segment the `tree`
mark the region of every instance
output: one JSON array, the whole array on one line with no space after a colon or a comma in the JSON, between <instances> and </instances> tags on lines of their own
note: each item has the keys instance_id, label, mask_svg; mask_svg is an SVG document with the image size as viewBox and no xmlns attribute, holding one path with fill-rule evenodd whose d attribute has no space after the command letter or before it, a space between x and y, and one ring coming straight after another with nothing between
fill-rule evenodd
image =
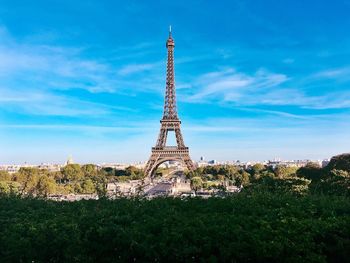
<instances>
[{"instance_id":1,"label":"tree","mask_svg":"<svg viewBox=\"0 0 350 263\"><path fill-rule=\"evenodd\" d=\"M329 174L330 174L331 177L335 177L350 178L350 172L348 172L344 170L342 170L332 169Z\"/></svg>"},{"instance_id":2,"label":"tree","mask_svg":"<svg viewBox=\"0 0 350 263\"><path fill-rule=\"evenodd\" d=\"M292 176L295 176L296 172L299 169L296 167L291 166L277 165L274 170L276 177L280 178L284 178Z\"/></svg>"},{"instance_id":3,"label":"tree","mask_svg":"<svg viewBox=\"0 0 350 263\"><path fill-rule=\"evenodd\" d=\"M79 164L67 164L62 170L63 178L68 181L75 181L79 180L83 177L83 173Z\"/></svg>"},{"instance_id":4,"label":"tree","mask_svg":"<svg viewBox=\"0 0 350 263\"><path fill-rule=\"evenodd\" d=\"M129 166L125 169L126 175L130 176L134 175L138 173L139 169L133 166Z\"/></svg>"},{"instance_id":5,"label":"tree","mask_svg":"<svg viewBox=\"0 0 350 263\"><path fill-rule=\"evenodd\" d=\"M7 171L2 171L1 169L0 174L0 181L11 181L12 177Z\"/></svg>"},{"instance_id":6,"label":"tree","mask_svg":"<svg viewBox=\"0 0 350 263\"><path fill-rule=\"evenodd\" d=\"M325 176L319 181L316 182L313 186L313 192L318 193L326 194L339 195L345 195L350 196L350 174L346 171L333 169Z\"/></svg>"},{"instance_id":7,"label":"tree","mask_svg":"<svg viewBox=\"0 0 350 263\"><path fill-rule=\"evenodd\" d=\"M250 177L250 174L243 170L239 173L237 173L234 179L234 185L240 187L241 185L245 186L249 184L250 180L249 181Z\"/></svg>"},{"instance_id":8,"label":"tree","mask_svg":"<svg viewBox=\"0 0 350 263\"><path fill-rule=\"evenodd\" d=\"M123 171L124 174L124 170L115 170L114 168L110 167L103 167L101 171L105 172L107 176L118 176L117 172L119 171Z\"/></svg>"},{"instance_id":9,"label":"tree","mask_svg":"<svg viewBox=\"0 0 350 263\"><path fill-rule=\"evenodd\" d=\"M192 179L191 177L190 185L192 189L196 192L203 187L203 182L201 178L202 177L193 177Z\"/></svg>"},{"instance_id":10,"label":"tree","mask_svg":"<svg viewBox=\"0 0 350 263\"><path fill-rule=\"evenodd\" d=\"M46 175L42 175L39 179L36 187L37 193L40 196L46 197L50 194L54 193L56 188L55 180L51 177L45 174Z\"/></svg>"},{"instance_id":11,"label":"tree","mask_svg":"<svg viewBox=\"0 0 350 263\"><path fill-rule=\"evenodd\" d=\"M10 187L8 183L4 181L0 181L0 194L9 194L10 192Z\"/></svg>"},{"instance_id":12,"label":"tree","mask_svg":"<svg viewBox=\"0 0 350 263\"><path fill-rule=\"evenodd\" d=\"M245 188L249 191L258 192L262 191L263 192L282 193L290 193L299 195L303 195L308 193L311 181L307 179L303 178L294 177L284 178L283 179L274 177L273 173L272 176L263 176L257 180L247 188Z\"/></svg>"},{"instance_id":13,"label":"tree","mask_svg":"<svg viewBox=\"0 0 350 263\"><path fill-rule=\"evenodd\" d=\"M102 175L103 176L99 175L101 176L96 176L92 178L95 188L96 192L99 197L105 197L107 193L107 182L108 182L106 177Z\"/></svg>"},{"instance_id":14,"label":"tree","mask_svg":"<svg viewBox=\"0 0 350 263\"><path fill-rule=\"evenodd\" d=\"M64 176L61 171L57 171L55 172L51 172L50 174L55 180L56 181L60 183L63 183L64 177Z\"/></svg>"},{"instance_id":15,"label":"tree","mask_svg":"<svg viewBox=\"0 0 350 263\"><path fill-rule=\"evenodd\" d=\"M332 157L329 163L325 168L328 171L330 171L334 169L338 170L342 170L346 171L350 173L350 153L346 153L348 154L343 154Z\"/></svg>"},{"instance_id":16,"label":"tree","mask_svg":"<svg viewBox=\"0 0 350 263\"><path fill-rule=\"evenodd\" d=\"M297 170L296 174L298 177L302 177L313 181L317 181L321 179L322 177L322 172L323 172L319 165L314 163L309 163L304 167L302 167Z\"/></svg>"},{"instance_id":17,"label":"tree","mask_svg":"<svg viewBox=\"0 0 350 263\"><path fill-rule=\"evenodd\" d=\"M225 175L222 174L218 174L217 176L217 180L221 182L225 181Z\"/></svg>"},{"instance_id":18,"label":"tree","mask_svg":"<svg viewBox=\"0 0 350 263\"><path fill-rule=\"evenodd\" d=\"M86 194L91 194L95 192L96 192L95 186L93 181L90 179L86 179L82 184L82 192Z\"/></svg>"},{"instance_id":19,"label":"tree","mask_svg":"<svg viewBox=\"0 0 350 263\"><path fill-rule=\"evenodd\" d=\"M22 187L21 192L22 195L31 195L35 194L36 188L38 182L39 176L39 169L35 168L22 167L19 171L15 176L15 180L19 182L20 183Z\"/></svg>"},{"instance_id":20,"label":"tree","mask_svg":"<svg viewBox=\"0 0 350 263\"><path fill-rule=\"evenodd\" d=\"M73 192L76 193L80 194L83 193L83 189L80 183L79 182L75 182L75 184L74 182L72 186L73 188Z\"/></svg>"},{"instance_id":21,"label":"tree","mask_svg":"<svg viewBox=\"0 0 350 263\"><path fill-rule=\"evenodd\" d=\"M258 173L259 173L264 170L266 169L265 165L264 165L260 163L258 163L254 164L251 168L251 169L253 173L253 174Z\"/></svg>"},{"instance_id":22,"label":"tree","mask_svg":"<svg viewBox=\"0 0 350 263\"><path fill-rule=\"evenodd\" d=\"M266 169L265 165L258 163L256 164L255 164L251 167L250 172L253 180L258 180L260 177L262 172Z\"/></svg>"},{"instance_id":23,"label":"tree","mask_svg":"<svg viewBox=\"0 0 350 263\"><path fill-rule=\"evenodd\" d=\"M82 171L84 177L89 177L96 176L98 172L97 169L96 165L92 164L86 164L81 167L81 171Z\"/></svg>"}]
</instances>

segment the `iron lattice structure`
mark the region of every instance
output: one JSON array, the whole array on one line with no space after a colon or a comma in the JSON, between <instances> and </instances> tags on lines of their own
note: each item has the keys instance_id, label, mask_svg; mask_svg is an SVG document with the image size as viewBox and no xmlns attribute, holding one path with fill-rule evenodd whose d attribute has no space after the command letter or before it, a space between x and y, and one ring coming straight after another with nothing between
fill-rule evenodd
<instances>
[{"instance_id":1,"label":"iron lattice structure","mask_svg":"<svg viewBox=\"0 0 350 263\"><path fill-rule=\"evenodd\" d=\"M152 147L152 153L145 167L145 175L151 176L159 165L167 161L177 161L181 163L190 170L194 170L194 165L189 154L189 148L185 146L180 127L181 122L178 116L176 104L175 79L174 76L174 51L175 43L172 37L171 30L169 32L169 36L166 43L167 53L166 89L165 95L164 110L162 119L160 120L161 126L157 142L155 147ZM176 139L177 146L166 146L167 136L169 131L174 131Z\"/></svg>"}]
</instances>

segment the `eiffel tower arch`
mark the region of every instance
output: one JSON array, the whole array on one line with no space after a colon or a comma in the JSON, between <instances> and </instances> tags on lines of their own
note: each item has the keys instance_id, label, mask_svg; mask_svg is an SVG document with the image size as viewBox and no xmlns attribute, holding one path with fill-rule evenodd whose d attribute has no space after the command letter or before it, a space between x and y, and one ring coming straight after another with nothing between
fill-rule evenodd
<instances>
[{"instance_id":1,"label":"eiffel tower arch","mask_svg":"<svg viewBox=\"0 0 350 263\"><path fill-rule=\"evenodd\" d=\"M152 147L152 153L145 167L145 174L151 177L159 165L167 161L175 161L179 162L188 169L192 170L195 168L189 154L189 148L185 146L180 126L181 126L181 122L178 116L176 102L176 100L174 70L174 51L175 43L172 37L171 28L169 31L169 36L166 43L167 53L166 87L163 116L161 120L160 119L161 126L157 142L155 147ZM167 139L169 130L175 132L176 146L166 146Z\"/></svg>"}]
</instances>

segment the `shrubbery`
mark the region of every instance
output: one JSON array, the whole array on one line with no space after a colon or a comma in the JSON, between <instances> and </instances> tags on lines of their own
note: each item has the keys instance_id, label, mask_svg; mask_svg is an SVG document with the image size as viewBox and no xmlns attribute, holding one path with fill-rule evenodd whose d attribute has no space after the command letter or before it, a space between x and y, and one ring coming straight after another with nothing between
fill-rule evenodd
<instances>
[{"instance_id":1,"label":"shrubbery","mask_svg":"<svg viewBox=\"0 0 350 263\"><path fill-rule=\"evenodd\" d=\"M197 169L194 173L188 174L193 189L217 187L222 189L227 183L244 187L240 193L224 198L199 199L157 198L152 200L120 198L112 201L105 199L74 202L58 202L7 195L0 197L0 262L348 262L350 257L350 177L346 159L337 157L341 161L342 165L333 160L330 165L322 169L314 164L310 164L300 169L279 166L274 169L259 164L247 169L230 166L216 166ZM99 171L90 166L76 167L69 167L60 173L48 175L45 171L24 169L13 176L0 172L0 192L13 193L34 193L45 196L48 192L54 179L56 187L74 187L74 191L103 191L104 180L116 180L120 177L142 176L133 167L122 172L113 169Z\"/></svg>"},{"instance_id":2,"label":"shrubbery","mask_svg":"<svg viewBox=\"0 0 350 263\"><path fill-rule=\"evenodd\" d=\"M0 198L0 254L1 262L217 262L347 262L350 256L350 203L347 197L310 195L297 197L293 195L266 191L241 193L232 197L204 199L193 198L185 199L159 198L151 200L137 199L119 199L111 201L105 199L74 202L59 202L9 197Z\"/></svg>"}]
</instances>

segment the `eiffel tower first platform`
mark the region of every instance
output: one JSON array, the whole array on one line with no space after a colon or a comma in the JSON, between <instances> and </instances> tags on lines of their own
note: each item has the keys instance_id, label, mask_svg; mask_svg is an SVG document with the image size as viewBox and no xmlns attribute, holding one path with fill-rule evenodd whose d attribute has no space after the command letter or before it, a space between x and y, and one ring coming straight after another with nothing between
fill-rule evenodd
<instances>
[{"instance_id":1,"label":"eiffel tower first platform","mask_svg":"<svg viewBox=\"0 0 350 263\"><path fill-rule=\"evenodd\" d=\"M145 167L145 174L151 177L159 165L167 161L177 161L181 163L190 170L194 170L194 165L189 154L189 148L185 146L180 127L181 123L177 113L175 88L174 69L174 51L175 43L172 37L171 27L169 31L169 36L166 43L167 53L166 87L164 109L163 116L160 121L161 125L159 136L155 147L152 147L152 153ZM174 131L176 139L177 146L166 146L167 136L169 131Z\"/></svg>"}]
</instances>

